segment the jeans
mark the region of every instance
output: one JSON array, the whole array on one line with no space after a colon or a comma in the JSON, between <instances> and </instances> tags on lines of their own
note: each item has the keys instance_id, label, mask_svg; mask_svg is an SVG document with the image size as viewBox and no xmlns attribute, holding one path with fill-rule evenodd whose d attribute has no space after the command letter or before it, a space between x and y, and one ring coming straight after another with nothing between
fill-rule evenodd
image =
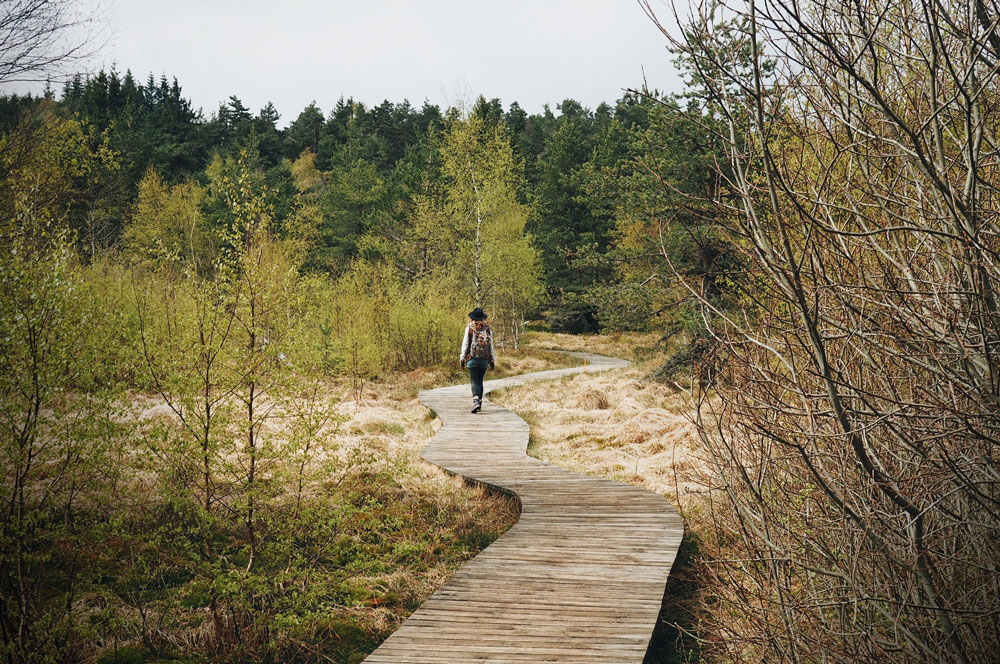
<instances>
[{"instance_id":1,"label":"jeans","mask_svg":"<svg viewBox=\"0 0 1000 664\"><path fill-rule=\"evenodd\" d=\"M471 359L467 362L467 366L470 376L471 384L473 396L483 398L483 381L488 365L487 360Z\"/></svg>"}]
</instances>

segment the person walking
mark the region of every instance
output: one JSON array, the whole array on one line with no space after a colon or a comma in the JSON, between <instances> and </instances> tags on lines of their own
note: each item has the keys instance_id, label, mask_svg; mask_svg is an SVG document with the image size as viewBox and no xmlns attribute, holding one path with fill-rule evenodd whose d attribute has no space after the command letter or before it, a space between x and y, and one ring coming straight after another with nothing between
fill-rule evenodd
<instances>
[{"instance_id":1,"label":"person walking","mask_svg":"<svg viewBox=\"0 0 1000 664\"><path fill-rule=\"evenodd\" d=\"M483 395L483 381L487 368L495 369L496 354L492 331L486 320L488 315L478 306L469 315L470 322L465 329L460 354L461 365L468 368L470 376L473 398L472 414L481 411Z\"/></svg>"}]
</instances>

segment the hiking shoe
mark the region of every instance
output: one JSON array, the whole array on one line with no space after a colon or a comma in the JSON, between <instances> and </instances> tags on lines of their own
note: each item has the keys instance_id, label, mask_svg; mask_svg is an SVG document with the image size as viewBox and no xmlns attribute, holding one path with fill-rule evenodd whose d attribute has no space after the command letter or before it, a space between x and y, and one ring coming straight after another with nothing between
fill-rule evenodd
<instances>
[{"instance_id":1,"label":"hiking shoe","mask_svg":"<svg viewBox=\"0 0 1000 664\"><path fill-rule=\"evenodd\" d=\"M477 397L473 397L473 406L471 412L474 413L478 413L481 408L481 400Z\"/></svg>"}]
</instances>

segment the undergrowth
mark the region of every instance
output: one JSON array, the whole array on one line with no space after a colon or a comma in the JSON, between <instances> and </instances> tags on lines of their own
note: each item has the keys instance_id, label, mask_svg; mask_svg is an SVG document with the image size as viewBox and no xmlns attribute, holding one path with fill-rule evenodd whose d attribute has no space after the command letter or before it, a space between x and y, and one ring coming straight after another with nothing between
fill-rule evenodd
<instances>
[{"instance_id":1,"label":"undergrowth","mask_svg":"<svg viewBox=\"0 0 1000 664\"><path fill-rule=\"evenodd\" d=\"M117 498L81 512L74 527L79 547L93 552L89 572L69 589L60 575L51 575L48 595L53 602L74 602L73 650L88 660L105 663L282 661L351 663L362 661L461 565L500 536L518 517L513 499L466 483L418 460L417 455L438 427L435 414L420 406L415 397L420 390L467 378L455 362L456 368L437 367L390 374L356 394L348 380L329 380L323 393L338 404L332 427L314 433L309 447L272 453L263 478L255 560L249 561L247 533L240 520L221 514L210 521L190 507L179 477L164 469L184 467L149 460L150 435L167 436L178 424L155 397L136 395L133 447L119 456ZM562 354L524 349L502 353L495 376L543 370L574 363ZM276 424L279 439L291 435ZM222 623L213 624L212 604ZM211 545L214 562L202 554Z\"/></svg>"}]
</instances>

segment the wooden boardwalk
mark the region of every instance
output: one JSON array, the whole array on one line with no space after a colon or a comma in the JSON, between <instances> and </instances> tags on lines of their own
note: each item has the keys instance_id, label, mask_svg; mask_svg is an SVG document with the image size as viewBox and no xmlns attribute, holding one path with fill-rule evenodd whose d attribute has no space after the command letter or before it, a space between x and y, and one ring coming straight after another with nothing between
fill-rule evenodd
<instances>
[{"instance_id":1,"label":"wooden boardwalk","mask_svg":"<svg viewBox=\"0 0 1000 664\"><path fill-rule=\"evenodd\" d=\"M609 664L642 663L659 612L667 578L683 533L682 521L668 502L659 495L617 482L574 473L526 456L528 425L511 412L485 400L481 414L471 415L471 389L465 384L421 392L419 400L443 418L443 425L422 456L449 471L517 495L523 511L516 525L462 568L364 661L374 664L437 664L541 662ZM597 371L626 366L625 361L582 353L572 353L589 365L488 381L486 391L588 371Z\"/></svg>"}]
</instances>

